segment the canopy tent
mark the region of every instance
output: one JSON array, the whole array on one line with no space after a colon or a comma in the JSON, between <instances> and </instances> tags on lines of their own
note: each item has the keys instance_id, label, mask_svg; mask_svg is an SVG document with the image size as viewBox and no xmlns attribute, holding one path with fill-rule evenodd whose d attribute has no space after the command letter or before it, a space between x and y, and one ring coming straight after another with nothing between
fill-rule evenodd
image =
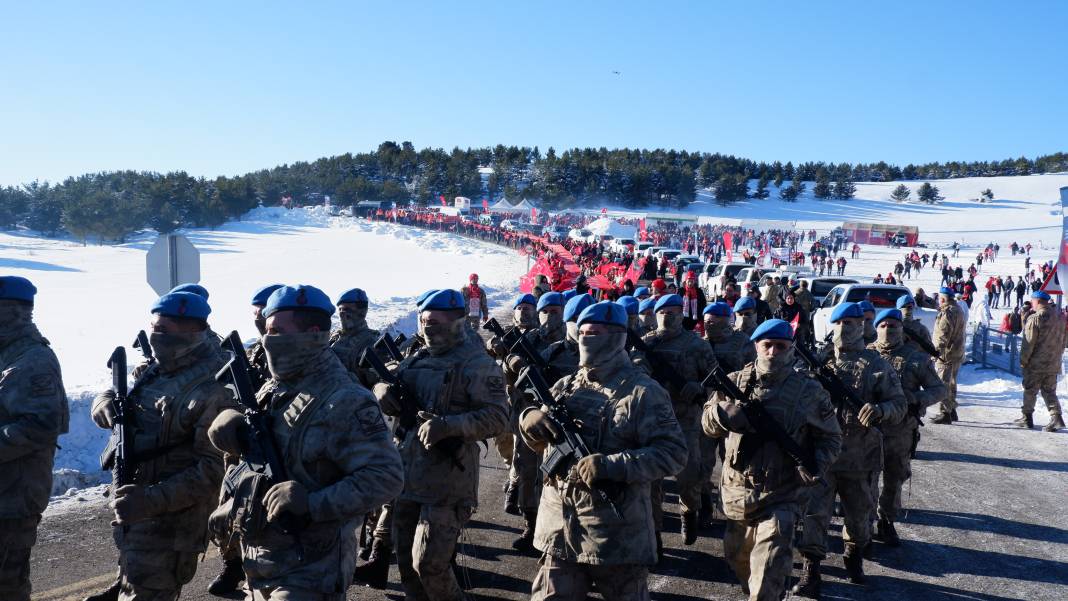
<instances>
[{"instance_id":1,"label":"canopy tent","mask_svg":"<svg viewBox=\"0 0 1068 601\"><path fill-rule=\"evenodd\" d=\"M752 230L755 232L778 230L783 231L793 231L796 227L796 221L759 219L743 219L740 224L743 229Z\"/></svg>"},{"instance_id":2,"label":"canopy tent","mask_svg":"<svg viewBox=\"0 0 1068 601\"><path fill-rule=\"evenodd\" d=\"M584 227L598 236L608 235L614 238L636 238L637 230L636 226L630 226L621 224L609 218L599 218Z\"/></svg>"},{"instance_id":3,"label":"canopy tent","mask_svg":"<svg viewBox=\"0 0 1068 601\"><path fill-rule=\"evenodd\" d=\"M506 198L502 197L499 201L490 206L488 210L492 212L515 212L528 213L535 206L523 198L518 204L513 204Z\"/></svg>"}]
</instances>

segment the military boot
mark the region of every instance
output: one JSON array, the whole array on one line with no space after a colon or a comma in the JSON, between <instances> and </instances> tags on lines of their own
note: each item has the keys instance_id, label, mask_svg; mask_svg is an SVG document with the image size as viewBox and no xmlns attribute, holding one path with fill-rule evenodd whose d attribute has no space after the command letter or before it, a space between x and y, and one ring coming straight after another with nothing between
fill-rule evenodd
<instances>
[{"instance_id":1,"label":"military boot","mask_svg":"<svg viewBox=\"0 0 1068 601\"><path fill-rule=\"evenodd\" d=\"M959 421L959 420L956 409L952 409L950 415L951 422L955 422Z\"/></svg>"},{"instance_id":2,"label":"military boot","mask_svg":"<svg viewBox=\"0 0 1068 601\"><path fill-rule=\"evenodd\" d=\"M533 542L537 517L537 511L524 511L525 526L520 536L512 543L512 547L517 550L526 553L534 551Z\"/></svg>"},{"instance_id":3,"label":"military boot","mask_svg":"<svg viewBox=\"0 0 1068 601\"><path fill-rule=\"evenodd\" d=\"M106 589L98 593L85 597L82 601L117 601L120 592L121 584L121 580L117 577L116 580Z\"/></svg>"},{"instance_id":4,"label":"military boot","mask_svg":"<svg viewBox=\"0 0 1068 601\"><path fill-rule=\"evenodd\" d=\"M900 547L900 540L893 522L885 518L880 518L877 523L875 533L875 538L890 547Z\"/></svg>"},{"instance_id":5,"label":"military boot","mask_svg":"<svg viewBox=\"0 0 1068 601\"><path fill-rule=\"evenodd\" d=\"M1033 416L1031 413L1024 413L1022 417L1017 419L1013 423L1014 425L1022 428L1031 429L1034 427Z\"/></svg>"},{"instance_id":6,"label":"military boot","mask_svg":"<svg viewBox=\"0 0 1068 601\"><path fill-rule=\"evenodd\" d=\"M930 420L931 423L946 425L951 424L953 420L951 414L944 411L940 411L935 417Z\"/></svg>"},{"instance_id":7,"label":"military boot","mask_svg":"<svg viewBox=\"0 0 1068 601\"><path fill-rule=\"evenodd\" d=\"M864 584L866 580L863 570L863 550L859 549L854 543L847 543L845 546L845 551L843 556L843 560L850 582L854 584Z\"/></svg>"},{"instance_id":8,"label":"military boot","mask_svg":"<svg viewBox=\"0 0 1068 601\"><path fill-rule=\"evenodd\" d=\"M384 589L388 583L388 576L392 553L391 546L377 538L373 540L371 553L367 562L355 568L353 576L355 581L375 589Z\"/></svg>"},{"instance_id":9,"label":"military boot","mask_svg":"<svg viewBox=\"0 0 1068 601\"><path fill-rule=\"evenodd\" d=\"M1046 432L1055 432L1066 427L1062 417L1060 414L1052 414L1049 423L1042 429Z\"/></svg>"},{"instance_id":10,"label":"military boot","mask_svg":"<svg viewBox=\"0 0 1068 601\"><path fill-rule=\"evenodd\" d=\"M216 596L222 596L233 593L238 591L241 582L245 580L245 575L243 571L241 557L229 559L224 562L224 569L210 584L208 588L209 593Z\"/></svg>"},{"instance_id":11,"label":"military boot","mask_svg":"<svg viewBox=\"0 0 1068 601\"><path fill-rule=\"evenodd\" d=\"M695 543L697 538L697 512L683 512L682 517L681 532L684 538L684 545L691 545Z\"/></svg>"},{"instance_id":12,"label":"military boot","mask_svg":"<svg viewBox=\"0 0 1068 601\"><path fill-rule=\"evenodd\" d=\"M820 560L804 557L802 566L801 575L798 582L791 590L792 594L807 598L816 599L821 599L821 585Z\"/></svg>"},{"instance_id":13,"label":"military boot","mask_svg":"<svg viewBox=\"0 0 1068 601\"><path fill-rule=\"evenodd\" d=\"M506 514L520 516L522 513L518 505L519 486L517 482L509 481L505 493L504 510Z\"/></svg>"}]
</instances>

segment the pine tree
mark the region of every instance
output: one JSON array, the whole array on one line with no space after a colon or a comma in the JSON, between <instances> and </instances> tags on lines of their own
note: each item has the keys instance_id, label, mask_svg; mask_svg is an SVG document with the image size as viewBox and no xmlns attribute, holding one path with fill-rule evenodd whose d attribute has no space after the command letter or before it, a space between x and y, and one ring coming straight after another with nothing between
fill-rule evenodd
<instances>
[{"instance_id":1,"label":"pine tree","mask_svg":"<svg viewBox=\"0 0 1068 601\"><path fill-rule=\"evenodd\" d=\"M775 174L774 183L775 187L781 189L782 185L783 185L784 179L782 171L781 170Z\"/></svg>"},{"instance_id":2,"label":"pine tree","mask_svg":"<svg viewBox=\"0 0 1068 601\"><path fill-rule=\"evenodd\" d=\"M724 206L734 201L745 199L748 192L746 176L739 174L735 175L723 174L716 182L713 188L714 194L718 203Z\"/></svg>"},{"instance_id":3,"label":"pine tree","mask_svg":"<svg viewBox=\"0 0 1068 601\"><path fill-rule=\"evenodd\" d=\"M753 198L760 199L764 199L768 198L769 194L767 187L768 187L769 181L768 173L765 172L758 181L756 190L753 195Z\"/></svg>"},{"instance_id":4,"label":"pine tree","mask_svg":"<svg viewBox=\"0 0 1068 601\"><path fill-rule=\"evenodd\" d=\"M0 229L9 229L14 227L24 216L28 209L30 196L25 191L12 187L0 188Z\"/></svg>"},{"instance_id":5,"label":"pine tree","mask_svg":"<svg viewBox=\"0 0 1068 601\"><path fill-rule=\"evenodd\" d=\"M991 189L988 188L981 193L982 202L992 202L994 199L994 194Z\"/></svg>"},{"instance_id":6,"label":"pine tree","mask_svg":"<svg viewBox=\"0 0 1068 601\"><path fill-rule=\"evenodd\" d=\"M944 199L939 194L939 189L928 182L924 182L919 189L917 193L919 200L929 204L934 204Z\"/></svg>"},{"instance_id":7,"label":"pine tree","mask_svg":"<svg viewBox=\"0 0 1068 601\"><path fill-rule=\"evenodd\" d=\"M830 182L830 178L826 171L821 169L816 176L816 182L813 189L813 194L815 198L824 199L829 198L832 194L833 190Z\"/></svg>"},{"instance_id":8,"label":"pine tree","mask_svg":"<svg viewBox=\"0 0 1068 601\"><path fill-rule=\"evenodd\" d=\"M800 173L796 173L791 182L791 187L795 189L798 196L805 192L807 186L803 182Z\"/></svg>"},{"instance_id":9,"label":"pine tree","mask_svg":"<svg viewBox=\"0 0 1068 601\"><path fill-rule=\"evenodd\" d=\"M839 177L834 186L833 195L836 199L845 200L853 198L856 192L856 187L853 182L843 177Z\"/></svg>"},{"instance_id":10,"label":"pine tree","mask_svg":"<svg viewBox=\"0 0 1068 601\"><path fill-rule=\"evenodd\" d=\"M904 184L899 184L893 191L890 196L893 201L898 202L905 202L909 199L910 195L910 189Z\"/></svg>"}]
</instances>

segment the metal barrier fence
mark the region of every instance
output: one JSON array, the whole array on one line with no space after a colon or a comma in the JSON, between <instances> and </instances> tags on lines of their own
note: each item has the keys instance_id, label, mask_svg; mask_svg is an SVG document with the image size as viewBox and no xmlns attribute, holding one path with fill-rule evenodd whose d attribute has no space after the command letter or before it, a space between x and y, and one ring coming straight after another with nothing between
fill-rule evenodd
<instances>
[{"instance_id":1,"label":"metal barrier fence","mask_svg":"<svg viewBox=\"0 0 1068 601\"><path fill-rule=\"evenodd\" d=\"M994 368L1003 370L1015 375L1021 375L1021 370L1019 362L1020 342L1020 336L1012 334L1007 334L997 329L976 324L971 336L970 362L979 364L984 368Z\"/></svg>"}]
</instances>

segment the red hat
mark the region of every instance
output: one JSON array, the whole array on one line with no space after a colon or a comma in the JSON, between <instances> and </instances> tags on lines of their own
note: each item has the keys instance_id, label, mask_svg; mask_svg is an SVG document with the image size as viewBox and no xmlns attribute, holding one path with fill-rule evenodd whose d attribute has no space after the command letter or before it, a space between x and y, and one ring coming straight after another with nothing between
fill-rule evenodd
<instances>
[{"instance_id":1,"label":"red hat","mask_svg":"<svg viewBox=\"0 0 1068 601\"><path fill-rule=\"evenodd\" d=\"M476 273L472 273L469 277L469 281L471 280L478 279L478 274Z\"/></svg>"},{"instance_id":2,"label":"red hat","mask_svg":"<svg viewBox=\"0 0 1068 601\"><path fill-rule=\"evenodd\" d=\"M666 282L662 279L658 278L654 280L651 284L653 288L658 290L662 290L666 289Z\"/></svg>"}]
</instances>

